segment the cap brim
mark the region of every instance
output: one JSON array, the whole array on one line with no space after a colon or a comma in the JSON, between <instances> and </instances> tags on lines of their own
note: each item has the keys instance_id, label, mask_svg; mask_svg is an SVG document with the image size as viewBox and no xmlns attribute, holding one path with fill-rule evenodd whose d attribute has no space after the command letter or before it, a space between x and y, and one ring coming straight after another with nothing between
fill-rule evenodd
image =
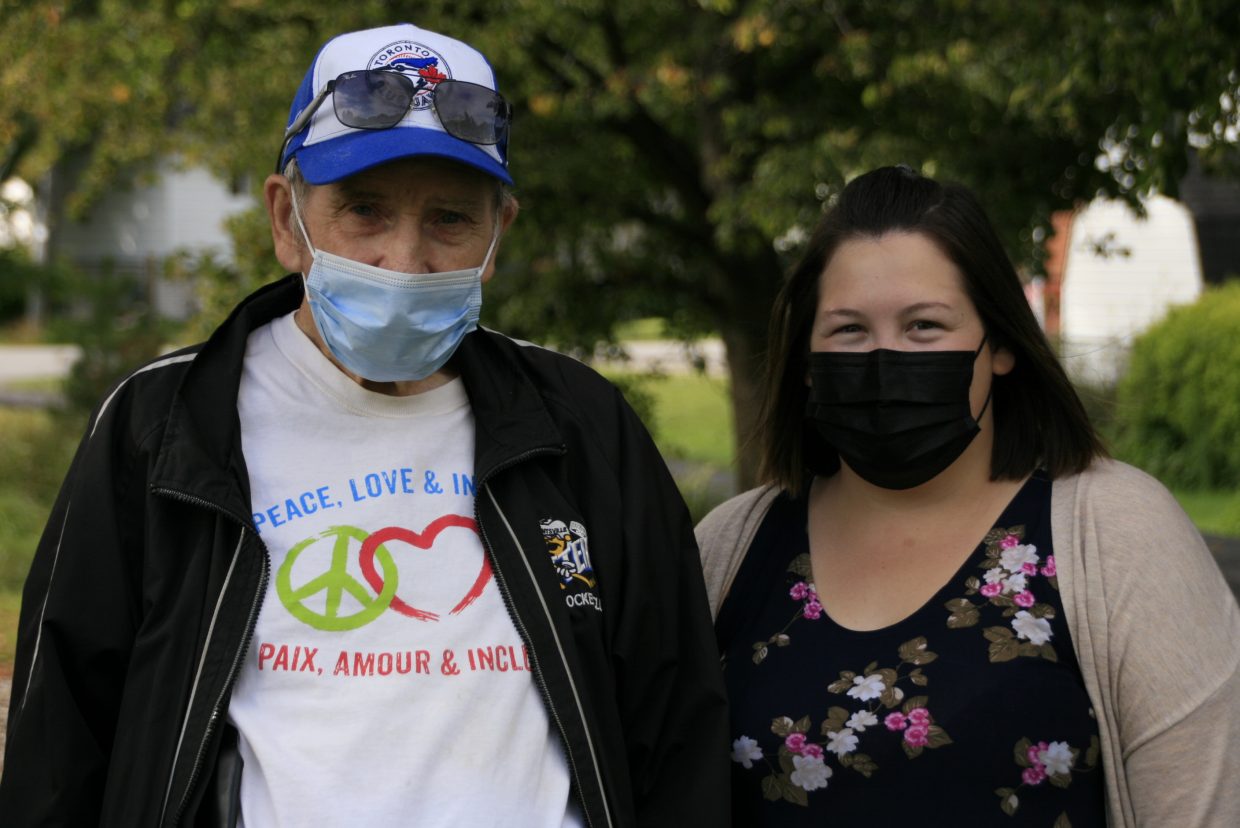
<instances>
[{"instance_id":1,"label":"cap brim","mask_svg":"<svg viewBox=\"0 0 1240 828\"><path fill-rule=\"evenodd\" d=\"M505 167L477 146L453 137L441 131L416 127L396 127L390 129L354 132L307 146L303 145L291 153L298 159L298 167L306 181L314 185L328 184L356 174L372 167L403 158L423 156L439 157L466 164L509 185L514 184Z\"/></svg>"}]
</instances>

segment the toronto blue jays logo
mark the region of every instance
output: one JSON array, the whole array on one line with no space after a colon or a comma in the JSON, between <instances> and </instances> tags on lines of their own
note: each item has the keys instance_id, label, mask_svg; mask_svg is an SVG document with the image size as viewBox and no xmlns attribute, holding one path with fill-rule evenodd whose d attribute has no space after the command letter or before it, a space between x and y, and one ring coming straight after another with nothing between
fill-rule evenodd
<instances>
[{"instance_id":1,"label":"toronto blue jays logo","mask_svg":"<svg viewBox=\"0 0 1240 828\"><path fill-rule=\"evenodd\" d=\"M428 93L441 81L451 77L451 71L442 55L421 44L406 40L391 43L372 56L367 69L388 69L400 72L414 81L416 92L412 109L422 111L431 105Z\"/></svg>"}]
</instances>

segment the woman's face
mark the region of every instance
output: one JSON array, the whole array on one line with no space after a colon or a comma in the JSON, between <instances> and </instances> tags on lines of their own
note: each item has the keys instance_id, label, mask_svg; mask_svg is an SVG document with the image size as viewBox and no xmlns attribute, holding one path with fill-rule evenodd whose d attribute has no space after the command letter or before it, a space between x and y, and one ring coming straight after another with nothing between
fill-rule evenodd
<instances>
[{"instance_id":1,"label":"woman's face","mask_svg":"<svg viewBox=\"0 0 1240 828\"><path fill-rule=\"evenodd\" d=\"M856 238L839 245L820 277L818 302L810 339L810 351L863 352L879 348L903 351L953 350L977 351L985 335L981 319L965 291L963 275L929 238L918 233L892 232L876 238ZM1006 374L1014 368L1014 356L1004 348L992 349L987 342L975 362L970 397L975 416L990 391L992 376Z\"/></svg>"}]
</instances>

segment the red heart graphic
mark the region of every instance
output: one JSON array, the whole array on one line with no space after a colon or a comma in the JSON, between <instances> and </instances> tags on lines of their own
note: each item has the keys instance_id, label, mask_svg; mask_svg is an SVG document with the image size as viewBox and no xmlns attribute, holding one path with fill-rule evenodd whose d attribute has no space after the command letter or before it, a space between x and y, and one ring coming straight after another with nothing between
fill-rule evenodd
<instances>
[{"instance_id":1,"label":"red heart graphic","mask_svg":"<svg viewBox=\"0 0 1240 828\"><path fill-rule=\"evenodd\" d=\"M402 541L420 549L429 549L442 529L453 527L468 528L478 534L477 522L472 518L460 515L445 515L434 520L420 534L401 527L386 527L371 533L363 543L360 550L360 563L365 579L376 592L382 592L384 581L375 566L375 548L389 541ZM458 614L478 598L492 575L489 559L484 551L481 569L472 586L449 614ZM411 606L398 597L393 597L390 607L400 613L412 618L425 621L439 621L439 614Z\"/></svg>"}]
</instances>

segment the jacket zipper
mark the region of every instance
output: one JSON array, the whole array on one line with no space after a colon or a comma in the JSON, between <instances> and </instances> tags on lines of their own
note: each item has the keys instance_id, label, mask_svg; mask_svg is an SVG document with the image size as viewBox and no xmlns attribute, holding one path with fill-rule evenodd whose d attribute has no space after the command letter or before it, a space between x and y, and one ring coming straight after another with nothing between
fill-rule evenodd
<instances>
[{"instance_id":1,"label":"jacket zipper","mask_svg":"<svg viewBox=\"0 0 1240 828\"><path fill-rule=\"evenodd\" d=\"M521 617L512 601L502 567L494 553L490 552L494 572L504 602L519 632L530 653L534 668L535 681L545 704L561 736L567 761L577 789L581 796L582 812L588 826L594 826L589 806L584 796L579 769L570 747L565 727L543 677L538 654ZM499 472L538 455L562 453L549 448L528 451L491 470L480 482L479 489L486 492L509 533L514 545L526 564L535 593L543 600L532 570L504 512L489 485L489 479ZM557 644L562 665L572 687L578 714L591 754L607 826L613 825L606 797L606 793L589 729L569 666L559 643L559 636L549 612L546 612L547 623ZM489 551L495 548L488 537L480 514L475 514L485 548Z\"/></svg>"},{"instance_id":2,"label":"jacket zipper","mask_svg":"<svg viewBox=\"0 0 1240 828\"><path fill-rule=\"evenodd\" d=\"M229 669L222 689L211 709L211 714L196 752L189 779L171 823L173 827L180 823L192 792L202 769L204 752L219 721L223 699L234 682L242 660L250 645L258 613L269 577L270 563L264 552L264 565L249 611L243 636ZM231 580L232 570L240 556L249 528L230 512L208 501L170 489L153 489L155 493L208 509L231 519L239 524L240 533L228 574L217 598L217 613ZM163 825L175 778L175 773L181 754L181 746L179 742L170 767L170 775L159 822ZM198 690L200 674L195 677L182 727L182 734L187 730L192 710L192 702ZM213 623L203 647L202 659L206 658L214 632Z\"/></svg>"}]
</instances>

